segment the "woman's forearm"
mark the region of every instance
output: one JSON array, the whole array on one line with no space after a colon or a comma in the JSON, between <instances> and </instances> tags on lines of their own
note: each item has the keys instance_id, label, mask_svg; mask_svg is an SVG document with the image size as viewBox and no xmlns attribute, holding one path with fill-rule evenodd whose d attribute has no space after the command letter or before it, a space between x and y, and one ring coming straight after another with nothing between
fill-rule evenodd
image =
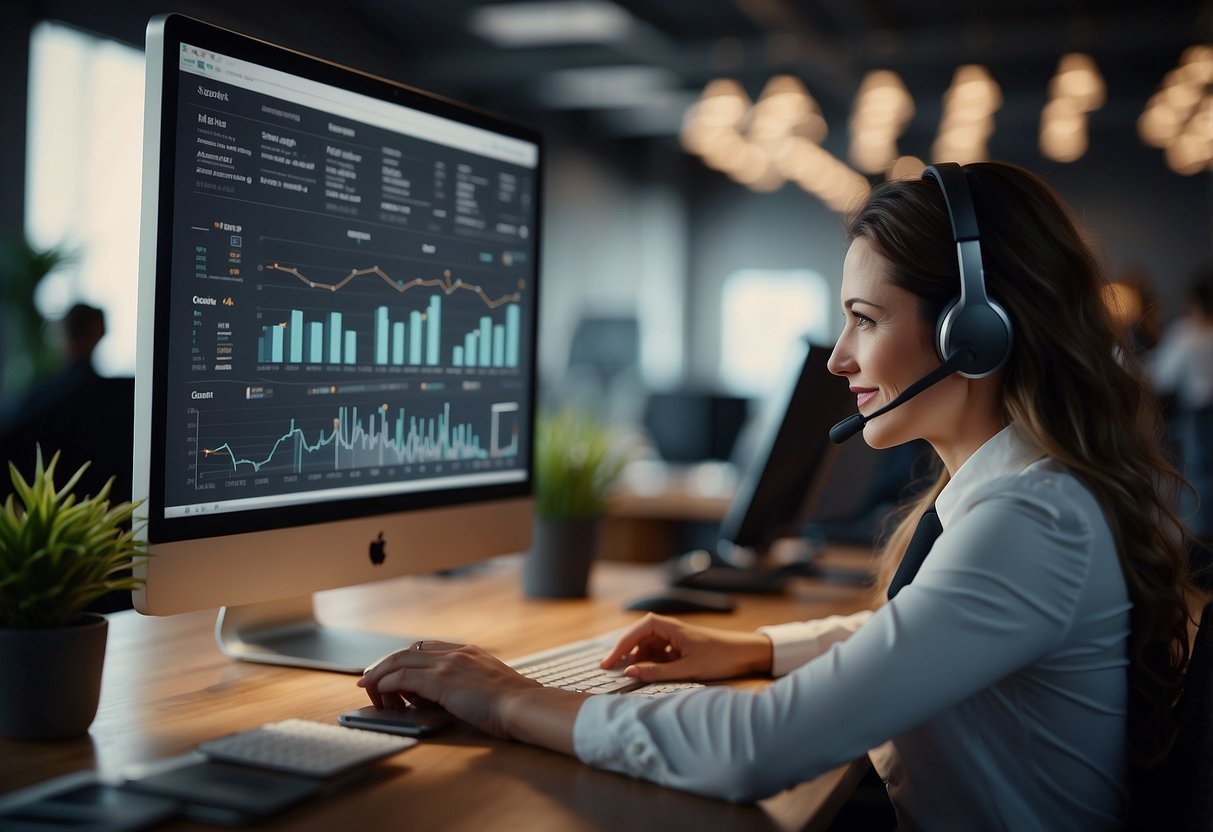
<instances>
[{"instance_id":1,"label":"woman's forearm","mask_svg":"<svg viewBox=\"0 0 1213 832\"><path fill-rule=\"evenodd\" d=\"M553 688L527 688L506 694L501 706L502 721L506 734L511 738L574 756L573 730L578 711L589 695Z\"/></svg>"}]
</instances>

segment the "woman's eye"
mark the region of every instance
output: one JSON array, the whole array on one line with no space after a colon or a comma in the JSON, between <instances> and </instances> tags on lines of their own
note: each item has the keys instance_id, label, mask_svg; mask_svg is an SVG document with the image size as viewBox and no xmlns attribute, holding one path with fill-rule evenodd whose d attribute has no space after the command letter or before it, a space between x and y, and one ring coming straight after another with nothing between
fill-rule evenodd
<instances>
[{"instance_id":1,"label":"woman's eye","mask_svg":"<svg viewBox=\"0 0 1213 832\"><path fill-rule=\"evenodd\" d=\"M872 319L856 311L852 310L851 313L856 323L857 327L862 328L866 328L874 323Z\"/></svg>"}]
</instances>

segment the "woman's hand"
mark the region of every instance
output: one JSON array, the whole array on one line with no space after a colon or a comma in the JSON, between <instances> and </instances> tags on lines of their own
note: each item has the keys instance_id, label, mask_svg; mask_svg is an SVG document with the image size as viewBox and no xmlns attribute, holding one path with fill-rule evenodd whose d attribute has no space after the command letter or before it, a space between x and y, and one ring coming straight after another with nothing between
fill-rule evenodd
<instances>
[{"instance_id":1,"label":"woman's hand","mask_svg":"<svg viewBox=\"0 0 1213 832\"><path fill-rule=\"evenodd\" d=\"M497 737L510 737L506 720L507 703L517 694L542 688L539 682L524 677L479 647L435 641L416 642L409 648L390 655L366 671L357 684L365 689L375 707L403 707L409 702L424 700L440 705L453 715Z\"/></svg>"},{"instance_id":2,"label":"woman's hand","mask_svg":"<svg viewBox=\"0 0 1213 832\"><path fill-rule=\"evenodd\" d=\"M756 672L769 672L772 665L772 647L769 639L761 633L731 631L688 624L677 619L655 615L650 613L630 628L602 661L601 666L608 669L627 663L624 674L646 682L665 681L679 679L709 680L730 678Z\"/></svg>"}]
</instances>

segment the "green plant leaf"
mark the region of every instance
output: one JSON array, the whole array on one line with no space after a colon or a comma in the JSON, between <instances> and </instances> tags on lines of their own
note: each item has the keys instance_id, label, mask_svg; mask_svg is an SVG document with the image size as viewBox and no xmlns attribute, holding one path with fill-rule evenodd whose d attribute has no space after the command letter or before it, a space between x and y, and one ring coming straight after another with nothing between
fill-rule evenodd
<instances>
[{"instance_id":1,"label":"green plant leaf","mask_svg":"<svg viewBox=\"0 0 1213 832\"><path fill-rule=\"evenodd\" d=\"M536 511L541 517L575 518L597 516L604 510L612 488L629 456L629 452L607 428L591 416L571 410L565 410L555 413L541 413L537 422L535 460Z\"/></svg>"},{"instance_id":2,"label":"green plant leaf","mask_svg":"<svg viewBox=\"0 0 1213 832\"><path fill-rule=\"evenodd\" d=\"M8 465L15 490L0 508L0 627L33 628L63 626L73 622L90 602L113 589L133 589L142 582L129 573L132 567L149 556L132 521L139 503L109 503L112 479L95 495L82 497L74 493L87 462L59 489L53 483L59 456L56 452L46 464L38 447L33 477L27 482L13 464Z\"/></svg>"}]
</instances>

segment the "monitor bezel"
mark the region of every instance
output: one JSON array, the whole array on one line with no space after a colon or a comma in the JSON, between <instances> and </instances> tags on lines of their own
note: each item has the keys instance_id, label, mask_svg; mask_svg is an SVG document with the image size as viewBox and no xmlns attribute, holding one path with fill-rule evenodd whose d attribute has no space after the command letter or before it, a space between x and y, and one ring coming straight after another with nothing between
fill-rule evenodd
<instances>
[{"instance_id":1,"label":"monitor bezel","mask_svg":"<svg viewBox=\"0 0 1213 832\"><path fill-rule=\"evenodd\" d=\"M165 517L164 473L167 462L166 432L168 399L163 393L168 373L167 351L173 240L172 215L176 192L175 176L179 78L179 43L183 43L280 70L294 75L535 144L537 151L534 196L535 216L542 216L544 149L539 131L505 117L352 68L177 14L154 17L148 26L148 106L159 110L147 120L147 129L158 131L155 183L144 183L145 205L153 198L156 218L143 217L143 237L154 239L154 253L145 251L140 269L154 272L140 277L150 285L152 315L140 314L140 343L146 362L137 374L137 408L135 470L136 495L148 497L142 511L146 517L145 537L152 544L235 535L381 515L530 496L533 492L533 441L527 458L523 478L516 482L409 491L346 500L309 502L295 505L183 517ZM529 420L534 425L537 400L537 316L542 230L537 222L532 239L534 247L528 350L525 369L532 380L526 392Z\"/></svg>"}]
</instances>

